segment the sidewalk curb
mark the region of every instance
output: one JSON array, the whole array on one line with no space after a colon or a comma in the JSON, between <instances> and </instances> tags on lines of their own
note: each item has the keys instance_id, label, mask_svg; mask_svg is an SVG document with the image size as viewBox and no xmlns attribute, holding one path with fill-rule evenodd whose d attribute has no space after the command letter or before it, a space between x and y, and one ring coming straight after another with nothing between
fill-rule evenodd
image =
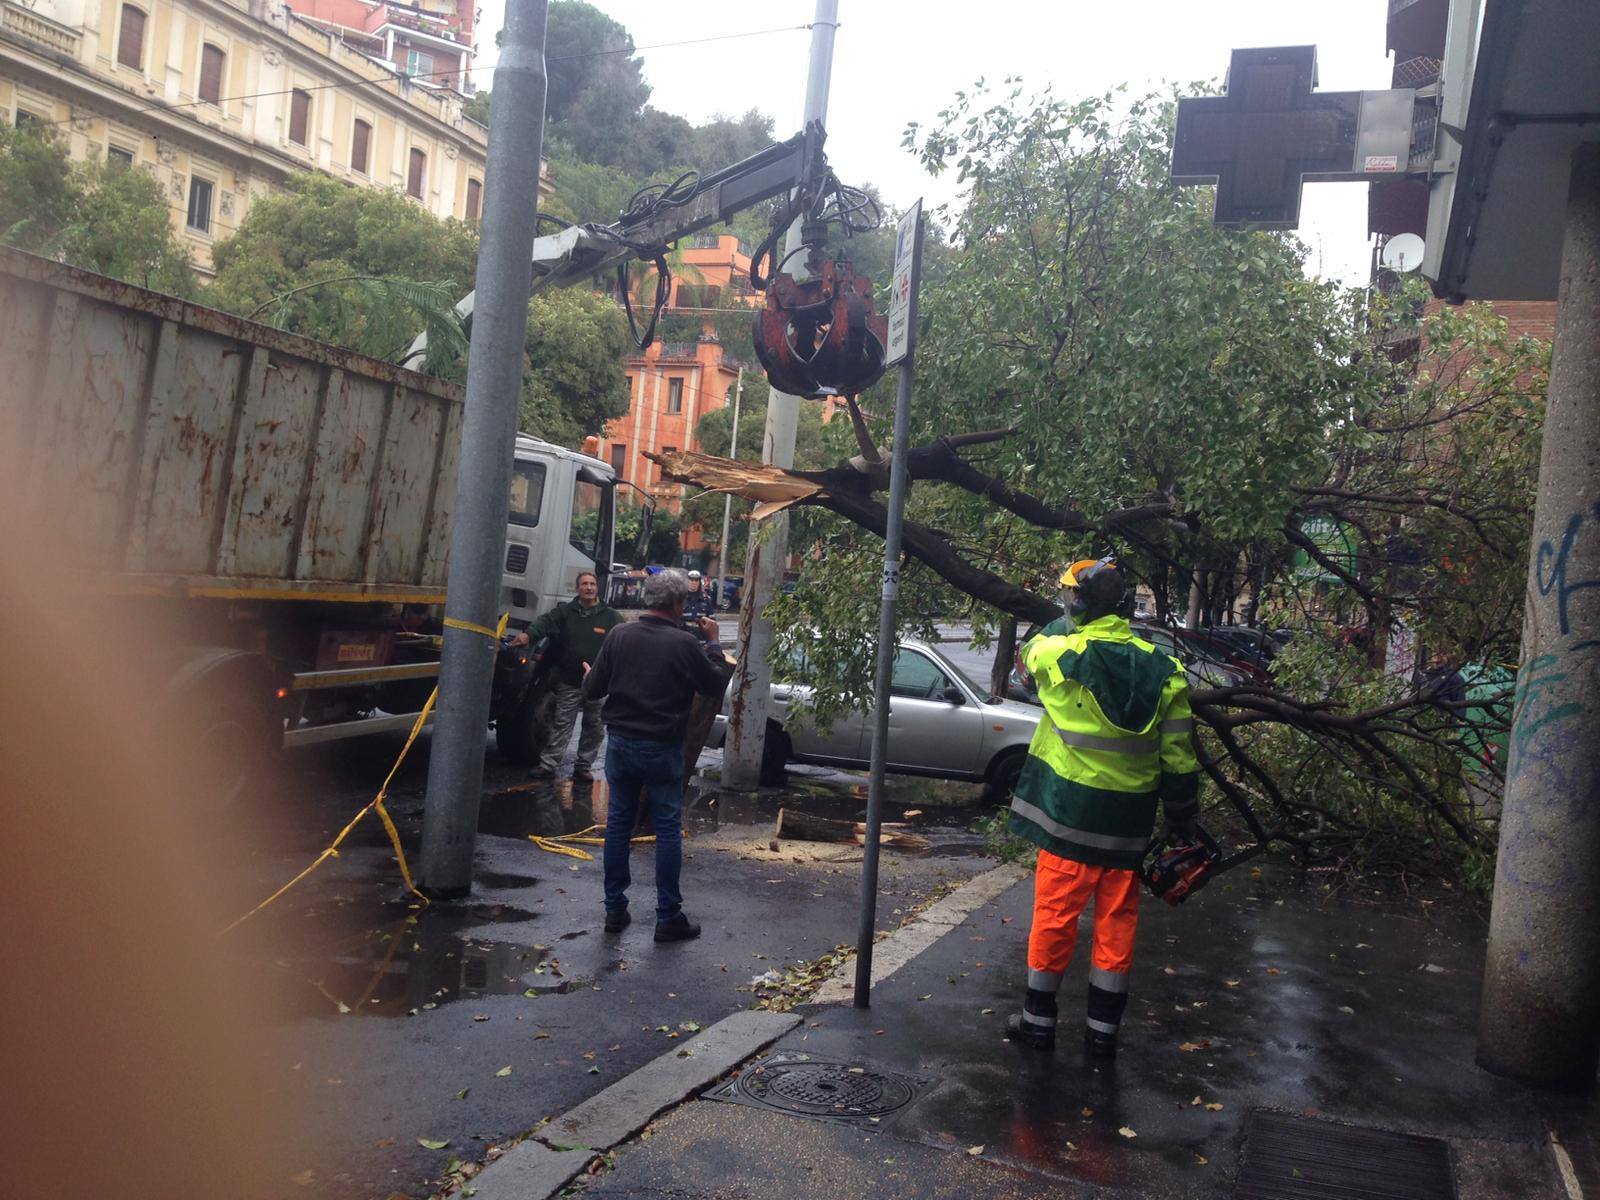
<instances>
[{"instance_id":1,"label":"sidewalk curb","mask_svg":"<svg viewBox=\"0 0 1600 1200\"><path fill-rule=\"evenodd\" d=\"M715 1080L800 1024L800 1018L791 1014L746 1010L731 1014L672 1051L662 1055L577 1106L508 1152L473 1179L475 1200L541 1200L563 1187L595 1157L641 1130L655 1116Z\"/></svg>"},{"instance_id":2,"label":"sidewalk curb","mask_svg":"<svg viewBox=\"0 0 1600 1200\"><path fill-rule=\"evenodd\" d=\"M1031 876L1031 872L1020 866L1005 864L970 879L875 945L873 949L872 984L878 985L961 923L976 910ZM837 968L805 1003L811 1005L847 1003L854 999L855 959L853 955Z\"/></svg>"}]
</instances>

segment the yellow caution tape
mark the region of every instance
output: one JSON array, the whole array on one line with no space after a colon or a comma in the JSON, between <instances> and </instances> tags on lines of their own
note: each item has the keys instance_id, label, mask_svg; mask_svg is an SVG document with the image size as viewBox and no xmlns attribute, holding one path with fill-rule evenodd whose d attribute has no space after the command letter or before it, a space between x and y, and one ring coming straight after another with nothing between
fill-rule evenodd
<instances>
[{"instance_id":1,"label":"yellow caution tape","mask_svg":"<svg viewBox=\"0 0 1600 1200\"><path fill-rule=\"evenodd\" d=\"M425 907L431 902L415 887L398 832L384 804L388 788L428 719L438 697L438 689L436 685L420 711L403 746L383 783L371 802L363 806L323 851L304 869L265 900L220 931L218 937L226 934L273 903L312 873L327 859L338 856L338 847L370 811L376 810L390 839L406 887ZM447 618L446 623L480 632L497 640L503 633L509 620L509 612L500 616L497 629L493 630Z\"/></svg>"},{"instance_id":2,"label":"yellow caution tape","mask_svg":"<svg viewBox=\"0 0 1600 1200\"><path fill-rule=\"evenodd\" d=\"M496 629L461 619L446 617L443 622L444 626L474 632L497 641L504 634L509 614L503 614Z\"/></svg>"},{"instance_id":3,"label":"yellow caution tape","mask_svg":"<svg viewBox=\"0 0 1600 1200\"><path fill-rule=\"evenodd\" d=\"M604 846L604 836L590 836L603 827L593 825L575 833L551 836L528 835L530 841L542 850L592 862L593 856L587 852L576 848L574 844ZM630 844L645 844L654 843L656 839L654 835L631 837Z\"/></svg>"}]
</instances>

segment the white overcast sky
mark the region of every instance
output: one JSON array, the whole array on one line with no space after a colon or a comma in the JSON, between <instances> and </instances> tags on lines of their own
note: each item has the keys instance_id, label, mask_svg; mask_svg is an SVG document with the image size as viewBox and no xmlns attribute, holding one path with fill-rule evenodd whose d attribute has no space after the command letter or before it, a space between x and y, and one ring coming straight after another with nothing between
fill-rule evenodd
<instances>
[{"instance_id":1,"label":"white overcast sky","mask_svg":"<svg viewBox=\"0 0 1600 1200\"><path fill-rule=\"evenodd\" d=\"M908 121L930 125L955 92L982 77L997 84L1009 73L1068 99L1102 92L1123 83L1137 88L1223 76L1233 47L1316 44L1322 90L1387 88L1391 74L1384 48L1387 0L1027 0L840 0L827 127L829 161L846 183L873 182L889 202L902 208L921 195L932 204L954 200L951 182L928 177L899 143ZM719 112L733 115L755 107L774 118L776 136L787 137L800 128L811 33L797 30L692 45L664 46L689 39L805 25L814 17L815 0L593 0L632 34L657 108L700 122ZM1299 233L1310 249L1310 272L1360 285L1367 280L1366 185L1318 183L1305 188ZM484 0L480 66L490 64L504 0ZM489 71L476 75L480 87L492 86Z\"/></svg>"}]
</instances>

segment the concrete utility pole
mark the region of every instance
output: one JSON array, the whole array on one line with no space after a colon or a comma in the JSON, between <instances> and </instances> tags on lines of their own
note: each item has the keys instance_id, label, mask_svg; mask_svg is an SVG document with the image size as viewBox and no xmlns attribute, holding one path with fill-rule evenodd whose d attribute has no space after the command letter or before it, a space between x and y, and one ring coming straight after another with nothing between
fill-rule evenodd
<instances>
[{"instance_id":1,"label":"concrete utility pole","mask_svg":"<svg viewBox=\"0 0 1600 1200\"><path fill-rule=\"evenodd\" d=\"M719 568L713 592L714 609L721 609L724 596L731 516L731 493L725 496L725 504L718 558ZM732 423L728 458L737 459L739 417L741 404L744 368L740 367L737 374L732 416Z\"/></svg>"},{"instance_id":2,"label":"concrete utility pole","mask_svg":"<svg viewBox=\"0 0 1600 1200\"><path fill-rule=\"evenodd\" d=\"M1538 1085L1592 1089L1600 1059L1600 879L1595 848L1600 844L1600 144L1579 148L1572 166L1525 612L1476 1059L1487 1070Z\"/></svg>"},{"instance_id":3,"label":"concrete utility pole","mask_svg":"<svg viewBox=\"0 0 1600 1200\"><path fill-rule=\"evenodd\" d=\"M740 649L731 692L729 729L724 759L723 786L752 791L758 786L767 721L770 713L771 669L767 659L773 639L771 624L762 613L777 591L788 550L789 515L786 511L768 519L764 531L751 530L739 624ZM837 27L838 0L816 0L803 123L826 122L834 39ZM770 389L761 461L786 468L793 467L800 398ZM801 245L801 218L796 218L785 236L785 255ZM797 280L808 277L804 259L796 259L789 271Z\"/></svg>"},{"instance_id":4,"label":"concrete utility pole","mask_svg":"<svg viewBox=\"0 0 1600 1200\"><path fill-rule=\"evenodd\" d=\"M470 893L496 642L490 635L497 622L508 497L513 462L530 291L546 93L545 48L548 0L507 0L502 50L494 73L488 158L460 458L447 582L446 620L468 625L446 625L427 791L420 865L421 885L433 896L452 899Z\"/></svg>"}]
</instances>

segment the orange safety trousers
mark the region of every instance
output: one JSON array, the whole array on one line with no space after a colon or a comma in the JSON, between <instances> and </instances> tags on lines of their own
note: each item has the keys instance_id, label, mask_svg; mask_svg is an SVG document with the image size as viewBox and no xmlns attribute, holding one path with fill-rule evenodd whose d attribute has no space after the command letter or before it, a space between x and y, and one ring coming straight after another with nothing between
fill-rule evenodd
<instances>
[{"instance_id":1,"label":"orange safety trousers","mask_svg":"<svg viewBox=\"0 0 1600 1200\"><path fill-rule=\"evenodd\" d=\"M1087 865L1041 850L1037 859L1033 916L1028 955L1030 986L1041 991L1054 991L1071 959L1076 942L1079 918L1093 898L1094 908L1090 983L1125 993L1132 964L1138 917L1139 879L1135 871Z\"/></svg>"}]
</instances>

